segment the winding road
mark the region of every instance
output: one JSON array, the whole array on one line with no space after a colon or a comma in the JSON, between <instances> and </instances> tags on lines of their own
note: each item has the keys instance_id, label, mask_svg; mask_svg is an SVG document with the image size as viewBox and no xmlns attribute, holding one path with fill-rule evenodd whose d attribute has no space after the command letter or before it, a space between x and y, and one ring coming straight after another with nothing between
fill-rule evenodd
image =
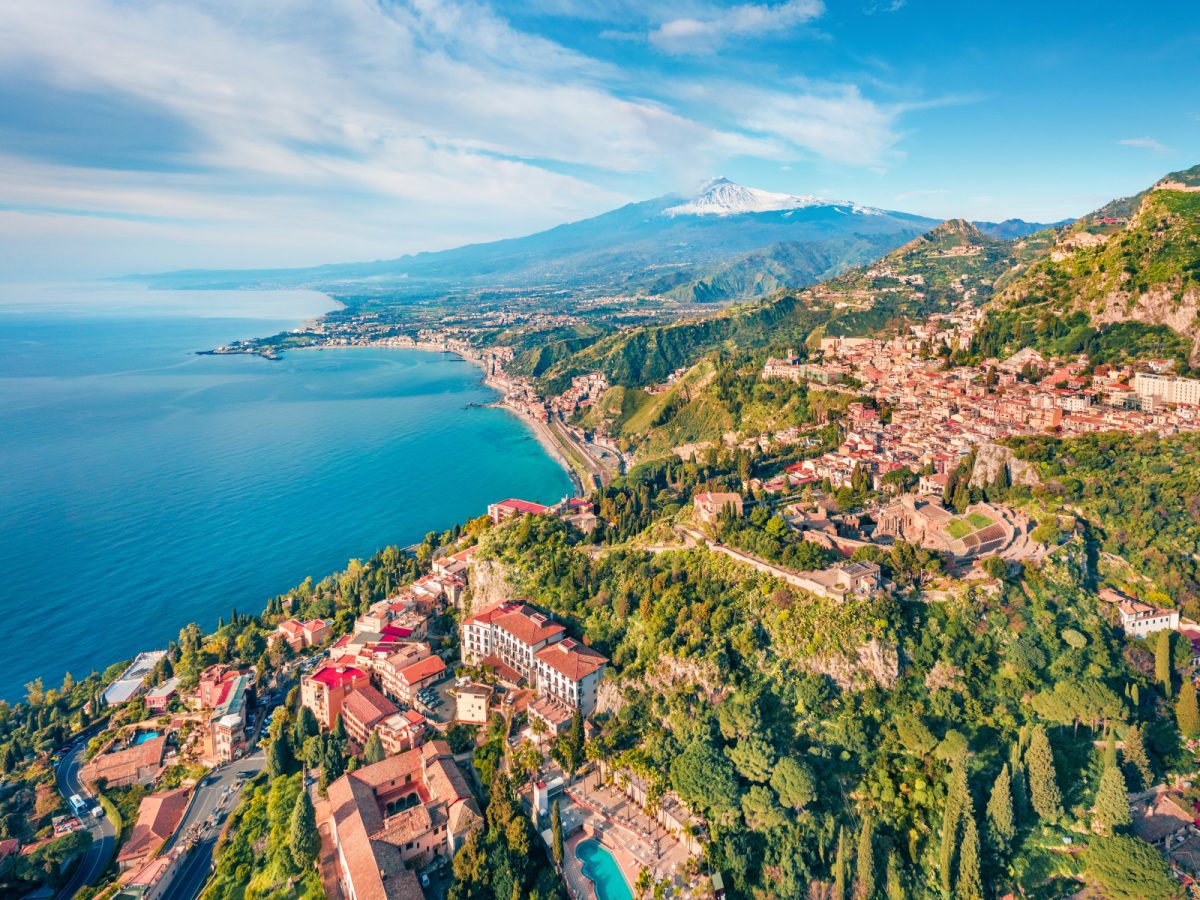
<instances>
[{"instance_id":1,"label":"winding road","mask_svg":"<svg viewBox=\"0 0 1200 900\"><path fill-rule=\"evenodd\" d=\"M107 868L115 851L116 839L116 829L106 815L98 819L90 811L79 817L92 835L93 842L66 885L56 895L56 900L70 900L83 886L93 884ZM84 787L79 778L79 769L83 762L82 757L87 745L86 740L81 739L61 761L56 772L57 788L66 800L76 793L83 798L93 799L94 795Z\"/></svg>"}]
</instances>

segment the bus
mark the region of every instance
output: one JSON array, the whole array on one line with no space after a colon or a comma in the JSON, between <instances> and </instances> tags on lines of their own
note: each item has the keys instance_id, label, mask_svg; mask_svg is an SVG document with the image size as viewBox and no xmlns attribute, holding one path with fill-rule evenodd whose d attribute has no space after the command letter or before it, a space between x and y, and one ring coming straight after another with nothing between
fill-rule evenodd
<instances>
[{"instance_id":1,"label":"bus","mask_svg":"<svg viewBox=\"0 0 1200 900\"><path fill-rule=\"evenodd\" d=\"M69 802L77 815L82 813L86 810L87 805L83 799L77 794L73 794L69 799Z\"/></svg>"}]
</instances>

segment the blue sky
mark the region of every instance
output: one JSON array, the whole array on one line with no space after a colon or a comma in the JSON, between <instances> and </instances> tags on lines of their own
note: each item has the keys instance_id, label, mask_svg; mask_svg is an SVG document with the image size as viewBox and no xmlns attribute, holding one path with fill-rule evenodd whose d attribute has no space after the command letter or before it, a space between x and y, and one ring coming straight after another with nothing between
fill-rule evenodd
<instances>
[{"instance_id":1,"label":"blue sky","mask_svg":"<svg viewBox=\"0 0 1200 900\"><path fill-rule=\"evenodd\" d=\"M0 15L0 277L111 274L185 267L298 265L385 257L528 232L692 185L715 173L767 190L823 195L939 217L1056 219L1081 213L1200 161L1200 24L1193 3L949 3L914 0L789 0L751 4L617 0L532 0L528 2L300 0L174 2L170 0L5 0Z\"/></svg>"}]
</instances>

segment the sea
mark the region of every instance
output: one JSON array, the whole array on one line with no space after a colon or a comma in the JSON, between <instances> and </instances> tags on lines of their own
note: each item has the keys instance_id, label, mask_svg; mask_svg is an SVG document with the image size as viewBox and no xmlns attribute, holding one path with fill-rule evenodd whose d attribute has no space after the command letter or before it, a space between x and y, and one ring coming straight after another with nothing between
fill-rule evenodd
<instances>
[{"instance_id":1,"label":"sea","mask_svg":"<svg viewBox=\"0 0 1200 900\"><path fill-rule=\"evenodd\" d=\"M232 609L255 611L311 574L315 580L389 544L406 545L486 511L488 502L512 496L549 503L571 492L569 475L545 453L526 424L506 410L485 407L499 397L482 383L482 370L456 357L419 350L346 348L288 352L277 362L246 355L197 355L232 340L277 333L334 308L332 299L314 292L169 292L109 282L101 285L0 285L0 699L20 700L33 678L56 687L68 670L77 678L148 649L162 648L193 620L209 631Z\"/></svg>"}]
</instances>

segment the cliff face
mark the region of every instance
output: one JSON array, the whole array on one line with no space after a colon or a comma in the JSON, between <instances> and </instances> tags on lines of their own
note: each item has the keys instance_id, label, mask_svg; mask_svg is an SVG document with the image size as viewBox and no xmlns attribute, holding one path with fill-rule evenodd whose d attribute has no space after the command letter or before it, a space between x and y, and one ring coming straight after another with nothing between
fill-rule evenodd
<instances>
[{"instance_id":1,"label":"cliff face","mask_svg":"<svg viewBox=\"0 0 1200 900\"><path fill-rule=\"evenodd\" d=\"M471 559L468 572L469 592L463 615L468 615L493 603L511 599L516 596L516 590L509 580L502 564L491 560L485 560L476 557Z\"/></svg>"},{"instance_id":2,"label":"cliff face","mask_svg":"<svg viewBox=\"0 0 1200 900\"><path fill-rule=\"evenodd\" d=\"M1009 448L994 444L985 444L978 449L969 484L973 487L983 487L996 481L1000 474L1002 467L1007 467L1011 484L1037 485L1040 481L1035 465L1027 461L1016 458Z\"/></svg>"},{"instance_id":3,"label":"cliff face","mask_svg":"<svg viewBox=\"0 0 1200 900\"><path fill-rule=\"evenodd\" d=\"M1179 283L1155 284L1137 296L1122 290L1111 291L1104 296L1092 319L1102 324L1131 321L1155 325L1164 325L1192 340L1191 360L1193 364L1200 361L1200 290L1191 285L1182 289Z\"/></svg>"},{"instance_id":4,"label":"cliff face","mask_svg":"<svg viewBox=\"0 0 1200 900\"><path fill-rule=\"evenodd\" d=\"M801 661L802 667L811 673L828 675L844 691L864 686L866 680L872 681L881 688L890 689L899 677L899 656L895 646L872 639L856 649L854 656L824 656L812 657Z\"/></svg>"}]
</instances>

